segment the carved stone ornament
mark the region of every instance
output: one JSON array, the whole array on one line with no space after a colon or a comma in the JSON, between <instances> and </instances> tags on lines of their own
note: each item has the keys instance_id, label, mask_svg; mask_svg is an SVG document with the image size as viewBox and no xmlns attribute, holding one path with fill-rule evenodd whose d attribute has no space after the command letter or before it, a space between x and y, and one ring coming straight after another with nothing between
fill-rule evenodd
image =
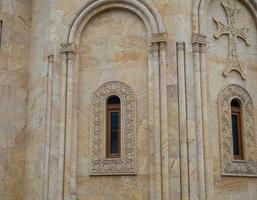
<instances>
[{"instance_id":1,"label":"carved stone ornament","mask_svg":"<svg viewBox=\"0 0 257 200\"><path fill-rule=\"evenodd\" d=\"M167 33L165 32L161 33L153 34L152 36L151 43L166 43L167 41Z\"/></svg>"},{"instance_id":2,"label":"carved stone ornament","mask_svg":"<svg viewBox=\"0 0 257 200\"><path fill-rule=\"evenodd\" d=\"M206 39L207 37L205 35L201 34L193 34L192 37L192 43L195 44L196 43L197 44L206 45L207 43Z\"/></svg>"},{"instance_id":3,"label":"carved stone ornament","mask_svg":"<svg viewBox=\"0 0 257 200\"><path fill-rule=\"evenodd\" d=\"M249 43L247 38L247 34L246 34L249 29L245 27L241 28L237 28L236 25L236 17L239 10L238 8L232 8L228 5L224 3L221 3L226 12L228 19L228 24L225 24L221 22L214 18L212 19L216 22L218 29L214 36L217 40L221 35L226 34L229 36L229 47L228 58L225 70L223 71L224 76L228 76L229 72L233 70L238 72L241 76L243 80L246 78L245 72L244 74L242 67L240 65L238 57L237 44L237 37L240 37L249 47Z\"/></svg>"},{"instance_id":4,"label":"carved stone ornament","mask_svg":"<svg viewBox=\"0 0 257 200\"><path fill-rule=\"evenodd\" d=\"M254 121L254 109L252 101L249 95L245 89L238 85L230 85L221 91L219 98L219 111L220 131L221 159L222 175L229 176L257 176L257 166L256 155L257 155L255 126ZM241 102L242 110L242 131L244 155L245 160L234 160L233 151L232 135L231 112L231 102L233 99L237 99Z\"/></svg>"},{"instance_id":5,"label":"carved stone ornament","mask_svg":"<svg viewBox=\"0 0 257 200\"><path fill-rule=\"evenodd\" d=\"M74 43L64 43L60 45L62 46L61 47L60 52L63 53L69 53L70 52L75 53L76 51L76 47Z\"/></svg>"},{"instance_id":6,"label":"carved stone ornament","mask_svg":"<svg viewBox=\"0 0 257 200\"><path fill-rule=\"evenodd\" d=\"M135 126L136 120L136 106L134 97L133 92L127 85L121 82L115 81L113 82L108 82L104 84L98 88L93 97L92 101L90 117L90 145L91 167L91 175L131 175L136 174L136 144L135 140L136 136L136 130ZM107 98L112 95L117 95L121 100L121 158L106 158L106 102Z\"/></svg>"}]
</instances>

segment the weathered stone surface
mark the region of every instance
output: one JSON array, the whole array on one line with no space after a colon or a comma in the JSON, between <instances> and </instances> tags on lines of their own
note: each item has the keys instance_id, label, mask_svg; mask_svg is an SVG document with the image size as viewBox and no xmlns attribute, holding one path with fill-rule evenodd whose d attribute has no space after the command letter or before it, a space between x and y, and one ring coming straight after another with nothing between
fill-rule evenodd
<instances>
[{"instance_id":1,"label":"weathered stone surface","mask_svg":"<svg viewBox=\"0 0 257 200\"><path fill-rule=\"evenodd\" d=\"M201 199L216 200L257 199L257 180L252 169L242 171L244 164L231 165L233 173L224 173L223 161L231 157L230 153L221 159L224 154L221 144L225 144L227 149L232 148L225 135L221 127L228 127L229 116L221 120L219 110L228 110L220 107L218 99L223 89L232 85L246 91L239 95L249 94L247 107L251 112L251 125L242 127L247 127L246 141L251 145L244 144L249 160L245 162L256 166L256 156L257 124L257 78L257 13L255 0L200 0L69 0L0 0L0 18L3 22L0 63L0 200L29 200L98 200L102 199L143 200L149 199L160 200ZM91 109L93 97L99 87L106 83L116 81L124 83L133 91L135 102L135 128L135 154L136 172L129 177L109 169L108 176L92 176L91 171L92 154L90 152L92 121L92 110L101 113L98 109ZM227 66L232 70L222 75ZM106 152L102 148L101 159ZM101 142L106 142L103 134ZM129 95L124 91L120 91L124 95ZM230 90L224 94L232 94ZM230 99L225 98L228 103Z\"/></svg>"},{"instance_id":2,"label":"weathered stone surface","mask_svg":"<svg viewBox=\"0 0 257 200\"><path fill-rule=\"evenodd\" d=\"M1 1L0 6L0 19L3 21L0 54L0 117L0 173L0 199L23 199L24 166L25 160L25 154L27 114L28 75L28 72L30 60L30 42L31 20L31 12L32 2L28 0L23 0L19 1Z\"/></svg>"}]
</instances>

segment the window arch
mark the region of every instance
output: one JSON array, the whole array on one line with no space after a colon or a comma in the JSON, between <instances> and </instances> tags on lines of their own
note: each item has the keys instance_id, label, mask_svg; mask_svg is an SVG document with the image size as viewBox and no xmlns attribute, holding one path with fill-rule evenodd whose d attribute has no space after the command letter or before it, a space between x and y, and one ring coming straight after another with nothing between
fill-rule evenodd
<instances>
[{"instance_id":1,"label":"window arch","mask_svg":"<svg viewBox=\"0 0 257 200\"><path fill-rule=\"evenodd\" d=\"M90 175L133 175L137 174L136 157L136 103L132 89L127 85L118 81L113 81L102 84L96 91L92 99L90 118L90 150L91 170Z\"/></svg>"},{"instance_id":2,"label":"window arch","mask_svg":"<svg viewBox=\"0 0 257 200\"><path fill-rule=\"evenodd\" d=\"M233 147L233 151L234 159L237 160L243 160L244 158L243 152L243 148L242 123L242 119L241 102L237 99L233 99L231 102L231 124L232 134L232 138L233 144L232 142Z\"/></svg>"},{"instance_id":3,"label":"window arch","mask_svg":"<svg viewBox=\"0 0 257 200\"><path fill-rule=\"evenodd\" d=\"M248 92L242 87L235 84L233 84L226 87L220 92L218 101L219 107L220 136L221 164L221 171L222 175L227 176L248 176L257 177L257 152L255 128L254 119L254 108L252 100Z\"/></svg>"},{"instance_id":4,"label":"window arch","mask_svg":"<svg viewBox=\"0 0 257 200\"><path fill-rule=\"evenodd\" d=\"M106 125L107 131L106 129L107 137L106 135L107 140L106 145L106 157L109 158L119 158L121 153L121 146L120 148L121 140L121 134L120 136L121 130L121 104L120 99L118 96L114 95L109 97L108 98L106 104L106 115L107 113L106 120Z\"/></svg>"}]
</instances>

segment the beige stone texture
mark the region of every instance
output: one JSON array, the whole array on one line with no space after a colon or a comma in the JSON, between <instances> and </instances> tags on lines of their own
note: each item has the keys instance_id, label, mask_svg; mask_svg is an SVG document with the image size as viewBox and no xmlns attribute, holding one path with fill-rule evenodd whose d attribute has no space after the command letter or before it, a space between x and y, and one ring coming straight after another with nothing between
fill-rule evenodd
<instances>
[{"instance_id":1,"label":"beige stone texture","mask_svg":"<svg viewBox=\"0 0 257 200\"><path fill-rule=\"evenodd\" d=\"M90 0L0 0L0 19L3 23L0 59L0 200L155 200L257 200L257 178L248 174L223 174L221 145L224 140L221 136L218 99L221 91L227 86L235 84L245 89L252 99L255 126L252 130L253 140L257 141L257 5L256 0ZM136 106L135 145L136 173L132 175L119 174L104 176L92 176L91 172L90 135L92 113L90 113L94 94L101 85L113 81L119 81L125 84L133 91ZM225 24L229 23L227 14L220 2L238 10L235 26L242 29L248 40L249 45L241 38L237 37L237 53L233 58L238 58L244 77L235 70L223 76L230 50L228 34L213 37L219 28L213 18ZM253 162L257 163L257 158L253 156Z\"/></svg>"},{"instance_id":2,"label":"beige stone texture","mask_svg":"<svg viewBox=\"0 0 257 200\"><path fill-rule=\"evenodd\" d=\"M3 26L2 31L0 57L0 113L1 117L0 124L0 199L16 200L24 198L23 197L24 165L25 161L25 153L27 113L28 76L28 72L30 60L30 42L31 20L31 9L32 3L28 0L23 0L19 1L0 1L0 19L3 21L2 26Z\"/></svg>"},{"instance_id":3,"label":"beige stone texture","mask_svg":"<svg viewBox=\"0 0 257 200\"><path fill-rule=\"evenodd\" d=\"M256 87L251 86L256 84L257 64L256 48L257 46L257 36L256 20L242 2L236 1L231 2L231 6L240 9L236 18L236 27L241 28L246 27L250 29L247 32L247 37L250 45L248 47L242 38L237 38L237 44L239 61L242 68L246 74L246 80L242 80L239 73L235 71L230 72L227 78L222 75L228 56L228 35L222 35L219 39L215 39L213 35L218 28L213 20L213 17L217 18L225 24L227 23L227 16L220 2L221 1L212 1L208 8L207 27L208 34L207 37L208 44L207 51L207 84L209 120L208 126L209 132L209 144L212 150L211 154L213 165L214 188L215 198L218 199L256 199L257 183L256 178L250 179L239 177L221 177L220 142L223 140L220 138L219 127L218 111L217 109L218 95L223 88L231 84L236 84L241 86L247 90L254 104L254 115L256 120L256 96L257 92ZM255 122L255 141L256 139L256 121Z\"/></svg>"},{"instance_id":4,"label":"beige stone texture","mask_svg":"<svg viewBox=\"0 0 257 200\"><path fill-rule=\"evenodd\" d=\"M147 34L143 23L132 13L121 9L117 10L107 11L92 19L85 28L82 34L79 49L80 58L79 81L79 98L78 102L79 110L78 128L77 181L80 183L77 189L79 199L97 199L101 198L112 199L149 199L149 154L149 135L147 131L148 117L148 106L146 102L148 98L147 89L147 63L148 59L147 44ZM136 157L138 164L137 176L123 177L89 177L90 167L89 145L90 117L90 109L92 98L98 87L109 81L119 81L128 85L133 91L136 98L137 112L136 111L137 137L136 135L137 150ZM100 188L105 188L102 192L95 192ZM108 24L108 21L113 21L112 25ZM114 31L105 32L110 28ZM84 190L89 187L91 190Z\"/></svg>"}]
</instances>

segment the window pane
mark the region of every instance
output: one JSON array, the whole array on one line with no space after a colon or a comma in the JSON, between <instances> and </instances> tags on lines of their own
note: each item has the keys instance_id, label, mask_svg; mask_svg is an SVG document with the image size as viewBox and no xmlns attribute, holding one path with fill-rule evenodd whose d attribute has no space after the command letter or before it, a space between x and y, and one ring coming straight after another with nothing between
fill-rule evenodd
<instances>
[{"instance_id":1,"label":"window pane","mask_svg":"<svg viewBox=\"0 0 257 200\"><path fill-rule=\"evenodd\" d=\"M111 115L111 128L112 130L116 130L117 132L118 128L118 123L119 113L117 112L112 112Z\"/></svg>"},{"instance_id":2,"label":"window pane","mask_svg":"<svg viewBox=\"0 0 257 200\"><path fill-rule=\"evenodd\" d=\"M232 129L233 145L233 151L235 156L239 156L240 155L239 148L239 142L238 127L238 115L234 114L232 114Z\"/></svg>"},{"instance_id":3,"label":"window pane","mask_svg":"<svg viewBox=\"0 0 257 200\"><path fill-rule=\"evenodd\" d=\"M119 153L119 146L118 148L119 142L119 112L112 112L111 115L111 153Z\"/></svg>"}]
</instances>

